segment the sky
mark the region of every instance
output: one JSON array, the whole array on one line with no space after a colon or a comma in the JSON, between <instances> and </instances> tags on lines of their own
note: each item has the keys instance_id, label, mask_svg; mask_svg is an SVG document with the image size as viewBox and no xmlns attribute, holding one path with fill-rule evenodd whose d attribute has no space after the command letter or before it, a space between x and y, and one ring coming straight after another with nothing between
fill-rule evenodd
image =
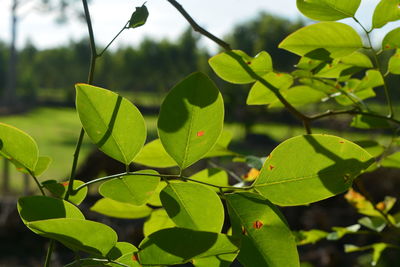
<instances>
[{"instance_id":1,"label":"sky","mask_svg":"<svg viewBox=\"0 0 400 267\"><path fill-rule=\"evenodd\" d=\"M202 26L217 36L222 37L236 25L252 18L263 11L291 19L306 18L296 9L295 0L182 0L180 2L192 17ZM22 18L19 25L17 43L20 48L29 41L39 48L43 49L68 44L69 40L79 40L87 36L87 29L85 24L78 20L75 16L71 15L67 23L63 24L57 24L55 15L37 11L35 7L38 0L28 0L27 4L21 7L20 12ZM124 31L113 45L114 49L121 46L136 45L147 36L158 39L167 38L174 41L188 25L181 15L165 0L147 0L147 5L150 15L146 24L140 28ZM129 19L136 6L141 6L145 0L92 0L90 6L91 14L97 45L101 46L108 43ZM8 42L10 38L10 9L12 0L0 0L0 40ZM368 29L374 7L379 0L363 0L360 8L356 15ZM392 28L399 27L400 23L395 22L378 31L377 37L381 37ZM209 41L203 40L202 44L212 50L216 47ZM348 23L356 28L358 27L348 19L343 21ZM77 1L76 8L81 8L80 1Z\"/></svg>"}]
</instances>

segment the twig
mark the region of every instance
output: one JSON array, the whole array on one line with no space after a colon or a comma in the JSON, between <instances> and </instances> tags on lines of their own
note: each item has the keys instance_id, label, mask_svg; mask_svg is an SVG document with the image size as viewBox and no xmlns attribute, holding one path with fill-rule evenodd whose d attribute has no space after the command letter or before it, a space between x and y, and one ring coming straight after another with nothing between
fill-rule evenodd
<instances>
[{"instance_id":1,"label":"twig","mask_svg":"<svg viewBox=\"0 0 400 267\"><path fill-rule=\"evenodd\" d=\"M167 0L170 4L174 6L182 16L186 19L193 29L195 31L205 36L216 43L223 48L228 51L232 50L231 49L230 45L209 32L197 24L194 20L178 2L174 0Z\"/></svg>"}]
</instances>

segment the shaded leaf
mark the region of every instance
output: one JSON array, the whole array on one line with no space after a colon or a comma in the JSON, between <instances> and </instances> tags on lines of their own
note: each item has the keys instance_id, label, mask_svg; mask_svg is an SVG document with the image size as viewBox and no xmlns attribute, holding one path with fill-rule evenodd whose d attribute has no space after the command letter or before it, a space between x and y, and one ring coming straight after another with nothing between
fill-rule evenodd
<instances>
[{"instance_id":1,"label":"shaded leaf","mask_svg":"<svg viewBox=\"0 0 400 267\"><path fill-rule=\"evenodd\" d=\"M375 117L366 115L357 115L353 117L351 124L352 127L363 129L372 129L387 128L391 128L391 124L385 119Z\"/></svg>"},{"instance_id":2,"label":"shaded leaf","mask_svg":"<svg viewBox=\"0 0 400 267\"><path fill-rule=\"evenodd\" d=\"M141 7L136 7L136 9L131 16L129 23L129 28L136 28L141 26L145 24L149 15L149 13L147 8L144 3Z\"/></svg>"}]
</instances>

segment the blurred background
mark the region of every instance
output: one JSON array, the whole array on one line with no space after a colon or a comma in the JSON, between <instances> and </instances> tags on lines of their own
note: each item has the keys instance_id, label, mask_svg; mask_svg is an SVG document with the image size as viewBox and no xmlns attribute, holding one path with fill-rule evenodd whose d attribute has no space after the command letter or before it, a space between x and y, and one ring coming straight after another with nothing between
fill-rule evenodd
<instances>
[{"instance_id":1,"label":"blurred background","mask_svg":"<svg viewBox=\"0 0 400 267\"><path fill-rule=\"evenodd\" d=\"M81 127L74 105L75 94L74 83L86 81L89 67L90 51L86 25L83 17L81 1L75 0L0 0L0 121L17 127L28 133L37 141L41 154L50 156L53 160L48 170L40 178L41 182L52 178L61 182L68 177L75 145ZM208 65L207 60L220 50L214 44L192 31L185 20L167 1L149 0L146 4L150 13L147 23L142 27L125 31L98 61L95 73L94 84L117 92L130 99L144 114L148 128L148 142L157 138L156 124L159 107L166 93L178 82L191 73L199 70L206 73L216 82L224 97L226 112L226 129L232 133L233 139L230 148L236 152L264 157L280 142L292 136L305 133L301 124L283 110L245 105L249 87L228 84L217 78ZM294 0L266 1L253 0L238 1L185 0L180 2L197 22L211 32L227 41L235 49L240 49L252 56L263 50L271 54L276 71L290 72L300 58L276 47L288 34L305 25L311 23L297 11ZM15 209L15 204L18 196L35 193L34 182L0 159L0 266L41 266L45 251L46 241L31 233L23 226ZM316 228L328 231L332 226L347 226L357 221L356 213L343 199L343 195L311 206L284 210L293 229L307 229ZM98 50L100 52L129 19L136 6L141 6L143 2L129 0L91 0L90 7ZM362 256L355 254L344 254L343 249L344 240L336 243L326 242L321 245L309 245L300 249L304 266L364 266ZM117 173L121 166L100 154L86 137L81 153L78 178L82 180L93 179L105 173ZM353 141L379 137L383 143L388 142L391 134L379 132L348 130L349 118L345 116L319 122L313 132L341 135ZM119 220L101 217L88 211L90 217L113 225L124 239L136 244L140 241L142 221ZM363 1L357 17L369 28L372 11L378 0ZM66 264L73 257L59 245L57 254L57 262ZM388 30L398 27L400 23L390 23L375 35L373 40L380 40ZM235 164L226 166L239 175L244 175L248 170L246 166ZM378 110L385 110L380 91L377 98L370 104ZM330 105L324 104L304 107L305 112L321 111ZM374 176L395 177L399 174L392 169ZM82 208L87 210L96 198L96 191L92 190L91 198ZM382 189L376 192L377 196L388 193ZM390 261L380 266L396 266ZM390 83L395 84L400 81L393 78ZM396 102L400 94L393 93ZM350 20L343 20L357 28ZM372 181L372 176L364 179Z\"/></svg>"}]
</instances>

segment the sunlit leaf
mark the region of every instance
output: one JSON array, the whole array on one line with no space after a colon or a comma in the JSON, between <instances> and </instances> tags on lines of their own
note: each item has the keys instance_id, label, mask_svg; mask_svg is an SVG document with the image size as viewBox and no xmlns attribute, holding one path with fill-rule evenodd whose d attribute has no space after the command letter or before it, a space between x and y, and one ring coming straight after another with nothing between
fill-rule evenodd
<instances>
[{"instance_id":1,"label":"sunlit leaf","mask_svg":"<svg viewBox=\"0 0 400 267\"><path fill-rule=\"evenodd\" d=\"M41 235L47 238L55 239L74 251L82 251L97 255L106 256L109 251L113 248L117 241L117 235L113 229L106 225L96 222L87 220L68 218L61 218L57 219L52 219L36 221L28 223L27 226L37 231Z\"/></svg>"},{"instance_id":2,"label":"sunlit leaf","mask_svg":"<svg viewBox=\"0 0 400 267\"><path fill-rule=\"evenodd\" d=\"M301 13L310 18L314 20L325 21L333 21L342 19L354 16L360 4L361 0L350 0L352 1L344 0L296 0L297 7Z\"/></svg>"},{"instance_id":3,"label":"sunlit leaf","mask_svg":"<svg viewBox=\"0 0 400 267\"><path fill-rule=\"evenodd\" d=\"M149 235L162 229L171 228L176 226L174 222L170 219L165 209L157 209L152 212L150 217L144 224L143 228L144 236L149 236Z\"/></svg>"},{"instance_id":4,"label":"sunlit leaf","mask_svg":"<svg viewBox=\"0 0 400 267\"><path fill-rule=\"evenodd\" d=\"M267 87L258 80L252 87L248 95L246 102L247 105L265 105L273 102L277 100L277 98L273 91ZM284 90L290 87L293 83L293 78L291 75L283 73L277 73L271 72L262 77L262 78L274 87L280 90Z\"/></svg>"},{"instance_id":5,"label":"sunlit leaf","mask_svg":"<svg viewBox=\"0 0 400 267\"><path fill-rule=\"evenodd\" d=\"M301 28L290 35L280 43L279 47L299 55L301 56L316 57L312 54L318 54L318 57L322 56L326 58L336 58L345 56L350 54L363 46L361 38L353 28L345 24L336 22L319 22L321 23L314 24Z\"/></svg>"},{"instance_id":6,"label":"sunlit leaf","mask_svg":"<svg viewBox=\"0 0 400 267\"><path fill-rule=\"evenodd\" d=\"M289 139L282 143L272 151L265 163L258 178L255 183L255 189L274 203L283 206L302 205L318 201L335 195L343 192L351 186L352 182L361 172L369 167L374 161L371 155L359 146L349 141L339 137L327 135L314 134L310 135L299 136Z\"/></svg>"},{"instance_id":7,"label":"sunlit leaf","mask_svg":"<svg viewBox=\"0 0 400 267\"><path fill-rule=\"evenodd\" d=\"M111 199L106 198L102 198L95 203L90 209L95 212L111 217L126 219L134 219L146 217L150 215L152 210L151 208L145 205L139 206L134 205L126 203L115 201Z\"/></svg>"},{"instance_id":8,"label":"sunlit leaf","mask_svg":"<svg viewBox=\"0 0 400 267\"><path fill-rule=\"evenodd\" d=\"M293 232L296 238L296 241L297 245L315 244L317 242L322 239L327 238L325 237L329 234L327 232L319 230L313 229L312 230L306 231L300 230L302 231Z\"/></svg>"},{"instance_id":9,"label":"sunlit leaf","mask_svg":"<svg viewBox=\"0 0 400 267\"><path fill-rule=\"evenodd\" d=\"M382 41L382 48L383 50L396 49L400 47L400 28L397 28L393 30L386 34Z\"/></svg>"},{"instance_id":10,"label":"sunlit leaf","mask_svg":"<svg viewBox=\"0 0 400 267\"><path fill-rule=\"evenodd\" d=\"M394 21L400 19L399 1L397 0L381 0L376 7L373 14L372 23L373 28L380 28L387 24L389 22Z\"/></svg>"},{"instance_id":11,"label":"sunlit leaf","mask_svg":"<svg viewBox=\"0 0 400 267\"><path fill-rule=\"evenodd\" d=\"M229 186L228 179L228 175L226 171L216 168L208 168L210 169L205 169L196 173L189 178L194 179L194 180L211 184L218 186ZM209 186L209 188L219 193L219 189L215 187Z\"/></svg>"},{"instance_id":12,"label":"sunlit leaf","mask_svg":"<svg viewBox=\"0 0 400 267\"><path fill-rule=\"evenodd\" d=\"M224 80L232 83L241 84L251 83L257 80L256 76L263 76L269 72L273 71L272 64L272 60L270 56L267 52L263 51L258 54L254 58L249 56L244 52L239 50L231 50L233 51L224 52L212 57L209 61L210 66L218 76Z\"/></svg>"},{"instance_id":13,"label":"sunlit leaf","mask_svg":"<svg viewBox=\"0 0 400 267\"><path fill-rule=\"evenodd\" d=\"M69 182L58 182L54 180L47 180L42 183L43 186L55 196L60 198L64 198L66 193L68 189ZM85 187L76 192L71 192L68 201L69 201L77 205L81 204L87 195L88 189L89 188ZM80 186L84 184L84 182L79 180L74 180L73 189L77 189Z\"/></svg>"},{"instance_id":14,"label":"sunlit leaf","mask_svg":"<svg viewBox=\"0 0 400 267\"><path fill-rule=\"evenodd\" d=\"M99 187L99 193L104 197L112 199L116 201L133 204L139 206L145 204L147 201L155 191L160 181L160 177L158 176L158 172L154 170L142 170L134 173L135 174L122 176L105 182Z\"/></svg>"},{"instance_id":15,"label":"sunlit leaf","mask_svg":"<svg viewBox=\"0 0 400 267\"><path fill-rule=\"evenodd\" d=\"M109 156L125 164L130 164L143 146L146 138L146 127L143 117L137 108L131 102L117 94L108 90L85 84L76 84L77 97L76 106L79 116L86 133L99 149Z\"/></svg>"},{"instance_id":16,"label":"sunlit leaf","mask_svg":"<svg viewBox=\"0 0 400 267\"><path fill-rule=\"evenodd\" d=\"M224 115L224 106L222 97L216 86L205 74L199 72L191 75L186 78L172 89L166 97L161 106L158 121L158 131L161 142L167 152L178 164L182 170L199 160L209 152L216 143L222 131Z\"/></svg>"},{"instance_id":17,"label":"sunlit leaf","mask_svg":"<svg viewBox=\"0 0 400 267\"><path fill-rule=\"evenodd\" d=\"M144 265L167 265L182 264L188 262L194 258L201 258L234 253L238 251L239 241L234 237L216 233L198 231L182 228L171 228L158 231L152 234L143 240L139 246L140 250L138 254L140 263Z\"/></svg>"},{"instance_id":18,"label":"sunlit leaf","mask_svg":"<svg viewBox=\"0 0 400 267\"><path fill-rule=\"evenodd\" d=\"M226 195L227 202L233 230L233 236L241 236L241 249L238 258L241 263L245 266L268 266L272 267L291 266L300 266L295 240L283 216L273 204L259 195L251 193L235 193Z\"/></svg>"},{"instance_id":19,"label":"sunlit leaf","mask_svg":"<svg viewBox=\"0 0 400 267\"><path fill-rule=\"evenodd\" d=\"M390 57L388 65L388 71L391 73L399 75L400 73L400 50L398 49L396 49L396 53Z\"/></svg>"},{"instance_id":20,"label":"sunlit leaf","mask_svg":"<svg viewBox=\"0 0 400 267\"><path fill-rule=\"evenodd\" d=\"M0 155L11 161L12 163L16 164L17 168L21 166L33 172L35 168L38 161L39 153L37 145L35 141L29 135L22 131L12 126L0 122Z\"/></svg>"},{"instance_id":21,"label":"sunlit leaf","mask_svg":"<svg viewBox=\"0 0 400 267\"><path fill-rule=\"evenodd\" d=\"M173 220L177 226L198 230L213 232L220 232L222 228L224 220L224 210L220 199L217 194L206 186L193 183L170 183L161 191L160 196L161 201L169 216Z\"/></svg>"}]
</instances>

